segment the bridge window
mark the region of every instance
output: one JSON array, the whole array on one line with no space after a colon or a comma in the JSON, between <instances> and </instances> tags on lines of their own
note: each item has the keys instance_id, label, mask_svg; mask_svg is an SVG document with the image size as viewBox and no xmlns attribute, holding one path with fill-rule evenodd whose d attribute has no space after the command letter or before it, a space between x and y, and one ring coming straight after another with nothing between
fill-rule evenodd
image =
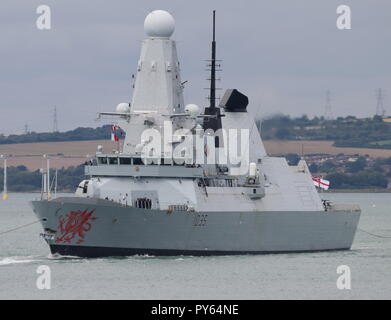
<instances>
[{"instance_id":1,"label":"bridge window","mask_svg":"<svg viewBox=\"0 0 391 320\"><path fill-rule=\"evenodd\" d=\"M141 158L133 158L133 164L136 165L143 165L144 164Z\"/></svg>"},{"instance_id":2,"label":"bridge window","mask_svg":"<svg viewBox=\"0 0 391 320\"><path fill-rule=\"evenodd\" d=\"M119 158L120 164L123 165L130 165L131 163L131 158Z\"/></svg>"},{"instance_id":3,"label":"bridge window","mask_svg":"<svg viewBox=\"0 0 391 320\"><path fill-rule=\"evenodd\" d=\"M116 157L110 157L109 159L109 163L110 165L114 165L118 164L118 158Z\"/></svg>"},{"instance_id":4,"label":"bridge window","mask_svg":"<svg viewBox=\"0 0 391 320\"><path fill-rule=\"evenodd\" d=\"M107 164L107 158L105 157L98 157L98 163L101 164Z\"/></svg>"}]
</instances>

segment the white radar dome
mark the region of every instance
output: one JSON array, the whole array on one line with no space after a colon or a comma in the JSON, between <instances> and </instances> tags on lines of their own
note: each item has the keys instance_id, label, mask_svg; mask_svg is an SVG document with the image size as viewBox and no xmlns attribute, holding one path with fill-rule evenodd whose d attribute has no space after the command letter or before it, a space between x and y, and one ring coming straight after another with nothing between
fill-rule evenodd
<instances>
[{"instance_id":1,"label":"white radar dome","mask_svg":"<svg viewBox=\"0 0 391 320\"><path fill-rule=\"evenodd\" d=\"M185 112L187 113L192 117L197 117L200 113L200 109L198 105L194 104L189 104L185 106Z\"/></svg>"},{"instance_id":2,"label":"white radar dome","mask_svg":"<svg viewBox=\"0 0 391 320\"><path fill-rule=\"evenodd\" d=\"M116 112L121 113L130 113L130 104L128 103L119 103L116 108Z\"/></svg>"},{"instance_id":3,"label":"white radar dome","mask_svg":"<svg viewBox=\"0 0 391 320\"><path fill-rule=\"evenodd\" d=\"M146 33L149 37L168 38L173 34L175 27L175 21L171 14L166 11L162 10L155 10L148 14L144 22L144 28Z\"/></svg>"}]
</instances>

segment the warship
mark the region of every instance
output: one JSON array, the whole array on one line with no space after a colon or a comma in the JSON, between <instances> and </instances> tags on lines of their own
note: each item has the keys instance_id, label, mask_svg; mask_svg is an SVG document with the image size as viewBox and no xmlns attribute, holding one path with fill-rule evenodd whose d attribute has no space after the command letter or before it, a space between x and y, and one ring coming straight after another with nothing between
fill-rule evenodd
<instances>
[{"instance_id":1,"label":"warship","mask_svg":"<svg viewBox=\"0 0 391 320\"><path fill-rule=\"evenodd\" d=\"M54 254L88 257L143 255L225 255L347 250L351 248L359 220L361 211L357 205L337 204L322 200L313 183L311 174L303 158L296 166L289 166L285 158L268 156L253 116L248 111L249 99L237 89L227 89L221 99L216 99L216 73L220 65L216 57L215 12L213 12L213 31L211 57L208 61L210 80L208 106L201 108L194 104L184 104L183 94L185 83L181 81L180 70L175 41L171 39L175 26L174 18L167 11L157 10L148 14L144 22L144 28L148 37L143 41L134 82L131 102L118 104L114 111L100 112L98 118L107 117L126 133L120 149L108 151L97 145L96 155L85 164L85 179L79 184L74 195L67 197L44 197L31 202L33 210L42 223L43 230L41 234Z\"/></svg>"}]
</instances>

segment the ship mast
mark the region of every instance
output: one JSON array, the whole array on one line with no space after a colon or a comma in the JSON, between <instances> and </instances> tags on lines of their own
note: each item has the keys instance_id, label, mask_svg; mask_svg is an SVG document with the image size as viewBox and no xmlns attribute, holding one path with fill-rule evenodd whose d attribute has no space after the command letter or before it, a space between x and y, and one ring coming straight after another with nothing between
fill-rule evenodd
<instances>
[{"instance_id":1,"label":"ship mast","mask_svg":"<svg viewBox=\"0 0 391 320\"><path fill-rule=\"evenodd\" d=\"M216 131L222 128L220 110L220 108L216 107L216 43L215 20L215 9L213 12L213 28L212 47L211 58L209 66L210 66L210 82L209 103L209 107L205 107L205 115L211 116L213 117L205 117L204 119L203 126L204 130L211 129L214 131ZM215 141L215 146L218 147L223 143L219 143L219 138L217 135Z\"/></svg>"},{"instance_id":2,"label":"ship mast","mask_svg":"<svg viewBox=\"0 0 391 320\"><path fill-rule=\"evenodd\" d=\"M210 108L216 108L216 50L215 29L215 9L213 12L213 32L212 45L211 62L211 66L210 91Z\"/></svg>"}]
</instances>

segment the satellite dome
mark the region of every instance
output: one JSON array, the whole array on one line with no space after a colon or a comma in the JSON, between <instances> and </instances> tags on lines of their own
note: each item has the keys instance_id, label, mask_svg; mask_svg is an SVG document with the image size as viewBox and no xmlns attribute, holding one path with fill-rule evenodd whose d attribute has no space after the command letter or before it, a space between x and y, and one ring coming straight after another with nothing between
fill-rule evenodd
<instances>
[{"instance_id":1,"label":"satellite dome","mask_svg":"<svg viewBox=\"0 0 391 320\"><path fill-rule=\"evenodd\" d=\"M197 117L200 113L200 109L198 105L193 104L189 104L185 106L185 112L187 113L192 117Z\"/></svg>"},{"instance_id":2,"label":"satellite dome","mask_svg":"<svg viewBox=\"0 0 391 320\"><path fill-rule=\"evenodd\" d=\"M121 113L129 113L130 111L130 104L128 103L119 103L116 108L116 112Z\"/></svg>"},{"instance_id":3,"label":"satellite dome","mask_svg":"<svg viewBox=\"0 0 391 320\"><path fill-rule=\"evenodd\" d=\"M162 10L156 10L149 13L145 19L144 24L144 28L146 33L149 37L168 38L173 34L175 27L175 23L174 19L171 14L166 11Z\"/></svg>"}]
</instances>

